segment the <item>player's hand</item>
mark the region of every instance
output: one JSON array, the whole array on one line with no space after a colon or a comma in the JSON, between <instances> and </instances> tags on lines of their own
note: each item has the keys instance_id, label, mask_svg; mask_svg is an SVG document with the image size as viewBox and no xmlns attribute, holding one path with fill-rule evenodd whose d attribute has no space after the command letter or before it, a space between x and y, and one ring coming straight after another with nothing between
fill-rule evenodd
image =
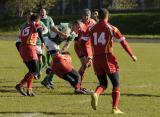
<instances>
[{"instance_id":1,"label":"player's hand","mask_svg":"<svg viewBox=\"0 0 160 117\"><path fill-rule=\"evenodd\" d=\"M136 62L137 61L137 57L134 55L131 56L133 61Z\"/></svg>"}]
</instances>

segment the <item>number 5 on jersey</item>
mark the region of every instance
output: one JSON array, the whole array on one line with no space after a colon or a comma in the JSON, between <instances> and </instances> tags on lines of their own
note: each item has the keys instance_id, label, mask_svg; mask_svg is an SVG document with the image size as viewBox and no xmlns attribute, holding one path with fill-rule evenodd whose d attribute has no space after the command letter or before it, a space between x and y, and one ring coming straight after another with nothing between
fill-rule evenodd
<instances>
[{"instance_id":1,"label":"number 5 on jersey","mask_svg":"<svg viewBox=\"0 0 160 117\"><path fill-rule=\"evenodd\" d=\"M97 37L98 35L96 31L94 34L93 32L94 41L94 45L100 44L105 45L106 43L105 34L106 33L102 32L99 37Z\"/></svg>"}]
</instances>

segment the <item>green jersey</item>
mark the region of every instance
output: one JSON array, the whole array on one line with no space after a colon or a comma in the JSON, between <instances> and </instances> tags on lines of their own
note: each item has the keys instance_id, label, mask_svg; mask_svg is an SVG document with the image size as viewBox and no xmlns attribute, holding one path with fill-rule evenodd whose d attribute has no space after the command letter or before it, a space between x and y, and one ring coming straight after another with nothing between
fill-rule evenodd
<instances>
[{"instance_id":1,"label":"green jersey","mask_svg":"<svg viewBox=\"0 0 160 117\"><path fill-rule=\"evenodd\" d=\"M51 27L54 26L54 23L51 17L47 16L43 18L41 18L41 20L47 28L48 29L48 33L43 36L49 36L50 30L51 32Z\"/></svg>"},{"instance_id":2,"label":"green jersey","mask_svg":"<svg viewBox=\"0 0 160 117\"><path fill-rule=\"evenodd\" d=\"M50 36L51 36L50 39L56 43L58 45L59 45L64 41L68 41L66 42L73 41L75 38L76 37L78 36L73 32L71 32L71 29L69 27L69 23L59 23L61 24L57 26L60 31L66 33L64 34L68 35L68 38L66 39L61 38L59 35L53 32L52 33Z\"/></svg>"}]
</instances>

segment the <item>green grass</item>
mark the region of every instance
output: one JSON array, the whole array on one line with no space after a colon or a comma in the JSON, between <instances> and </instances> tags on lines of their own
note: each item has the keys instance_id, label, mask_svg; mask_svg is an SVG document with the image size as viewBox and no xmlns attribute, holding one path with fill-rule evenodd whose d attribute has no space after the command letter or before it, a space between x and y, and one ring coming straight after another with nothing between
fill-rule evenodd
<instances>
[{"instance_id":1,"label":"green grass","mask_svg":"<svg viewBox=\"0 0 160 117\"><path fill-rule=\"evenodd\" d=\"M98 109L97 111L92 110L90 103L90 95L74 95L73 93L74 91L67 82L59 78L55 78L55 90L48 90L42 87L40 83L41 79L34 82L34 91L36 92L37 96L33 98L20 96L21 95L15 91L14 87L23 77L27 70L22 61L14 45L14 41L0 41L0 64L1 62L0 71L0 116L17 117L31 116L32 117L50 117L54 116L71 117L79 116L94 117L115 117L111 113L111 89L112 91L111 83L106 91L100 97ZM160 77L159 60L160 56L159 52L160 48L160 43L155 44L151 43L130 43L131 46L136 54L138 58L137 64L132 61L118 43L114 45L115 49L115 53L118 58L120 67L121 94L121 98L119 108L126 113L123 115L118 115L121 117L158 117L160 110L159 106L160 102L159 97L160 99ZM85 75L84 83L84 87L88 88L95 89L98 83L95 75L92 69L90 67ZM69 51L72 53L73 64L77 70L80 64L80 63L75 54L72 46Z\"/></svg>"}]
</instances>

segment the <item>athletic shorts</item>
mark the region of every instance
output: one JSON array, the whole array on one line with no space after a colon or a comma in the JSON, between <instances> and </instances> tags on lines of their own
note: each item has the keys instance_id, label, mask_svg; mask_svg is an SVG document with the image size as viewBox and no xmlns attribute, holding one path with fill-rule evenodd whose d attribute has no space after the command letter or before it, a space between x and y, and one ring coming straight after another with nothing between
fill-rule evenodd
<instances>
[{"instance_id":1,"label":"athletic shorts","mask_svg":"<svg viewBox=\"0 0 160 117\"><path fill-rule=\"evenodd\" d=\"M24 62L28 62L32 60L38 60L36 49L36 46L32 45L25 45L21 44L20 47L19 51L22 58Z\"/></svg>"},{"instance_id":2,"label":"athletic shorts","mask_svg":"<svg viewBox=\"0 0 160 117\"><path fill-rule=\"evenodd\" d=\"M86 45L86 49L87 53L83 51L85 50L83 48L82 50L81 43L80 41L75 41L74 48L76 53L79 58L86 56L87 57L88 56L92 56L92 48L90 42L87 42Z\"/></svg>"},{"instance_id":3,"label":"athletic shorts","mask_svg":"<svg viewBox=\"0 0 160 117\"><path fill-rule=\"evenodd\" d=\"M72 71L73 67L71 63L70 63L65 60L61 60L63 61L58 61L55 63L51 65L52 71L52 72L61 78L66 74Z\"/></svg>"},{"instance_id":4,"label":"athletic shorts","mask_svg":"<svg viewBox=\"0 0 160 117\"><path fill-rule=\"evenodd\" d=\"M58 46L55 42L54 42L49 39L48 37L44 37L45 47L46 45L47 51L49 51L60 50L59 44Z\"/></svg>"},{"instance_id":5,"label":"athletic shorts","mask_svg":"<svg viewBox=\"0 0 160 117\"><path fill-rule=\"evenodd\" d=\"M96 75L101 75L106 74L104 73L111 74L117 72L119 70L119 66L118 65L117 60L114 55L110 54L101 54L103 55L98 55L93 57L93 65L94 71Z\"/></svg>"},{"instance_id":6,"label":"athletic shorts","mask_svg":"<svg viewBox=\"0 0 160 117\"><path fill-rule=\"evenodd\" d=\"M42 55L43 52L41 46L36 46L36 50L38 55Z\"/></svg>"}]
</instances>

